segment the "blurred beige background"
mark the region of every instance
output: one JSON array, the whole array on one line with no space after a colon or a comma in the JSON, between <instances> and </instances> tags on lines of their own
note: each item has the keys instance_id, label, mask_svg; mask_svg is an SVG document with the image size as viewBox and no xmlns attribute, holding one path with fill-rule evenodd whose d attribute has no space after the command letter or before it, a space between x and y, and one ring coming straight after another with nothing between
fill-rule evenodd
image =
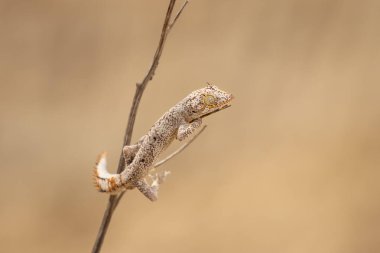
<instances>
[{"instance_id":1,"label":"blurred beige background","mask_svg":"<svg viewBox=\"0 0 380 253\"><path fill-rule=\"evenodd\" d=\"M170 35L156 75L144 94L136 123L134 141L144 134L160 115L191 91L204 86L207 80L232 93L236 96L233 107L204 120L209 126L203 135L178 157L164 166L173 173L161 189L159 201L152 204L137 191L129 191L114 215L102 252L280 252L285 253L312 252L380 252L380 173L379 169L380 155L380 2L376 0L351 1L323 0L210 1L192 0ZM108 150L110 170L116 167L124 130L136 82L142 79L150 63L156 47L168 1L137 0L81 1L40 1L0 0L0 157L1 163L0 252L90 252L109 196L95 192L91 180L91 170L98 152Z\"/></svg>"}]
</instances>

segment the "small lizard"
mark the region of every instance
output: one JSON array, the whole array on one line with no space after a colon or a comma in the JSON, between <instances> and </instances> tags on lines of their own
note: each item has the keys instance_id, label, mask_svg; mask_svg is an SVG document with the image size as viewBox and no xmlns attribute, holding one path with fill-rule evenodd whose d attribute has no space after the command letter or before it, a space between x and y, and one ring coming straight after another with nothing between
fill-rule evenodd
<instances>
[{"instance_id":1,"label":"small lizard","mask_svg":"<svg viewBox=\"0 0 380 253\"><path fill-rule=\"evenodd\" d=\"M203 117L229 106L230 101L233 99L233 95L223 91L213 85L208 84L207 87L194 91L164 114L138 142L134 145L124 146L123 153L127 167L119 174L112 174L107 171L106 166L106 153L102 153L98 159L94 170L95 186L99 191L114 194L124 190L136 188L152 201L157 200L158 190L159 186L170 172L166 172L159 174L155 173L151 184L146 180L158 156L171 144L174 139L181 141L185 139L201 126Z\"/></svg>"}]
</instances>

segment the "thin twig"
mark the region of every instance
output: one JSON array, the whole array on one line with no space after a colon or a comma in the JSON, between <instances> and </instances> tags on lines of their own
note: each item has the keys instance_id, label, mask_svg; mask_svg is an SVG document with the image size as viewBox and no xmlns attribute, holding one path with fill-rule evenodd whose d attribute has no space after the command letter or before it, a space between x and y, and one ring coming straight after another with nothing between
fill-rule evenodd
<instances>
[{"instance_id":1,"label":"thin twig","mask_svg":"<svg viewBox=\"0 0 380 253\"><path fill-rule=\"evenodd\" d=\"M166 162L170 159L177 155L181 152L189 145L204 131L207 126L206 124L198 133L191 138L189 142L186 143L177 150L164 159L156 163L153 167L154 168L156 168L160 166ZM203 118L211 115L222 110L229 108L232 105L226 105L226 106L206 114L203 115L199 118ZM123 191L117 196L114 204L114 209L116 208L119 203L120 199L122 198L126 191Z\"/></svg>"},{"instance_id":2,"label":"thin twig","mask_svg":"<svg viewBox=\"0 0 380 253\"><path fill-rule=\"evenodd\" d=\"M231 105L226 105L221 108L211 112L205 114L200 117L201 118L203 118L211 115L222 110L229 108ZM195 120L194 118L193 122Z\"/></svg>"},{"instance_id":3,"label":"thin twig","mask_svg":"<svg viewBox=\"0 0 380 253\"><path fill-rule=\"evenodd\" d=\"M207 125L204 125L190 140L179 148L164 159L156 163L153 167L156 168L162 165L172 158L180 153L196 139L202 132L206 129ZM226 106L212 112L202 115L201 118L203 118L211 115L222 110L226 109L230 107L230 105L226 105Z\"/></svg>"},{"instance_id":4,"label":"thin twig","mask_svg":"<svg viewBox=\"0 0 380 253\"><path fill-rule=\"evenodd\" d=\"M207 126L206 124L199 132L190 139L190 141L186 143L177 150L164 159L156 163L153 167L156 168L160 166L167 161L175 156L181 152L189 145L204 131ZM203 115L200 117L203 118L209 116L215 113L228 108L232 105L227 105L219 109ZM124 191L118 195L115 201L114 208L115 209L119 203L120 199L122 198L126 191Z\"/></svg>"},{"instance_id":5,"label":"thin twig","mask_svg":"<svg viewBox=\"0 0 380 253\"><path fill-rule=\"evenodd\" d=\"M199 132L194 135L190 140L179 148L174 152L168 156L164 159L158 162L154 165L154 168L156 168L162 165L172 158L180 153L196 139L202 132L206 129L207 125L204 125Z\"/></svg>"},{"instance_id":6,"label":"thin twig","mask_svg":"<svg viewBox=\"0 0 380 253\"><path fill-rule=\"evenodd\" d=\"M159 62L165 43L165 41L169 32L181 13L184 7L182 7L180 11L177 15L171 24L170 21L175 4L177 0L170 0L162 30L159 43L154 56L153 61L146 75L141 83L137 83L135 93L129 115L128 122L123 140L123 147L130 144L131 142L133 130L139 104L144 91L149 81L152 80ZM114 211L115 207L116 199L118 204L121 198L124 194L124 192L117 197L116 195L111 195L108 202L93 248L91 253L99 253L100 251ZM121 150L117 172L120 173L125 167L125 162Z\"/></svg>"}]
</instances>

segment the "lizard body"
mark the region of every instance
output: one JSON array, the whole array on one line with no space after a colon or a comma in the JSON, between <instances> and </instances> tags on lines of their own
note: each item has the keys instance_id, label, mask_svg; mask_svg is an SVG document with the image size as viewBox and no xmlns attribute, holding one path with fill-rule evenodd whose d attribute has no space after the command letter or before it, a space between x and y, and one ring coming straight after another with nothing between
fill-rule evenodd
<instances>
[{"instance_id":1,"label":"lizard body","mask_svg":"<svg viewBox=\"0 0 380 253\"><path fill-rule=\"evenodd\" d=\"M156 201L159 186L169 173L156 174L151 184L148 184L146 178L148 175L159 155L171 144L174 139L183 140L194 132L202 123L202 116L207 115L226 106L232 99L232 95L219 89L213 85L207 85L207 87L194 91L164 114L136 144L124 147L123 152L126 163L126 168L119 174L112 174L107 171L106 166L106 154L104 153L100 156L96 164L94 172L95 176L95 185L99 191L114 194L127 189L137 188L148 198L152 201Z\"/></svg>"}]
</instances>

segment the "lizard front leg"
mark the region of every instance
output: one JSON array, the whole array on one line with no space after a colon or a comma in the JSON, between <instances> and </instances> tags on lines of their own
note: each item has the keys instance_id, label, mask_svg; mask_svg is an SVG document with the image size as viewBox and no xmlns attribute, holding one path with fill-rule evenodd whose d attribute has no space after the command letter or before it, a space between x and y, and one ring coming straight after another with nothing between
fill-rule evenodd
<instances>
[{"instance_id":1,"label":"lizard front leg","mask_svg":"<svg viewBox=\"0 0 380 253\"><path fill-rule=\"evenodd\" d=\"M180 141L184 140L186 138L193 133L196 129L200 127L202 123L202 119L200 118L197 119L190 123L185 122L179 126L176 138Z\"/></svg>"}]
</instances>

